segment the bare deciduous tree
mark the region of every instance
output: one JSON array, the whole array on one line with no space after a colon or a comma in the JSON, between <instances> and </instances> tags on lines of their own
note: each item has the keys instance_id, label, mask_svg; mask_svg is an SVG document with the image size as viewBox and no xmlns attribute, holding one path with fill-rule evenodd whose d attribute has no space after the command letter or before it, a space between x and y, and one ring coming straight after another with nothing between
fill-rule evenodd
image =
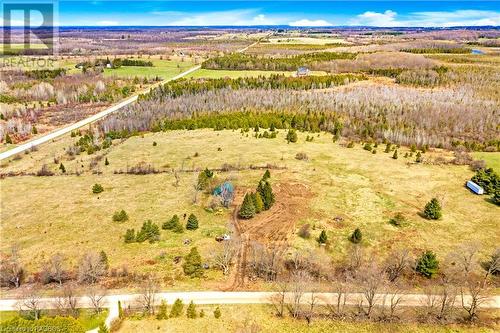
<instances>
[{"instance_id":1,"label":"bare deciduous tree","mask_svg":"<svg viewBox=\"0 0 500 333\"><path fill-rule=\"evenodd\" d=\"M376 263L372 259L372 263L368 267L361 271L360 278L363 297L359 304L359 308L364 314L367 318L371 318L373 309L376 303L377 299L377 293L382 286L384 281L383 277L383 273ZM366 301L366 306L364 305L364 301Z\"/></svg>"},{"instance_id":2,"label":"bare deciduous tree","mask_svg":"<svg viewBox=\"0 0 500 333\"><path fill-rule=\"evenodd\" d=\"M106 269L105 264L101 261L101 257L96 253L86 253L81 260L78 269L78 280L82 283L88 283L93 284L97 282L100 278L106 274Z\"/></svg>"},{"instance_id":3,"label":"bare deciduous tree","mask_svg":"<svg viewBox=\"0 0 500 333\"><path fill-rule=\"evenodd\" d=\"M35 287L31 287L24 291L22 295L22 299L18 303L17 305L20 311L29 311L34 320L38 320L40 316L40 305L41 299L38 290L35 289Z\"/></svg>"},{"instance_id":4,"label":"bare deciduous tree","mask_svg":"<svg viewBox=\"0 0 500 333\"><path fill-rule=\"evenodd\" d=\"M213 258L214 260L215 266L222 270L223 274L225 275L229 274L230 270L236 251L238 244L238 240L232 239L228 240L221 241L221 248L215 253Z\"/></svg>"},{"instance_id":5,"label":"bare deciduous tree","mask_svg":"<svg viewBox=\"0 0 500 333\"><path fill-rule=\"evenodd\" d=\"M141 285L141 290L139 298L139 301L145 313L152 315L154 314L155 299L157 294L159 290L159 285L157 279L153 276L147 276L143 281Z\"/></svg>"},{"instance_id":6,"label":"bare deciduous tree","mask_svg":"<svg viewBox=\"0 0 500 333\"><path fill-rule=\"evenodd\" d=\"M309 275L306 271L300 270L292 273L289 283L289 287L291 299L287 303L287 307L290 314L293 318L298 318L301 313L301 304L303 295L306 290L310 284L311 279Z\"/></svg>"},{"instance_id":7,"label":"bare deciduous tree","mask_svg":"<svg viewBox=\"0 0 500 333\"><path fill-rule=\"evenodd\" d=\"M385 270L387 274L389 282L395 282L403 273L410 265L410 252L406 249L400 249L402 250L397 250L390 253L385 263Z\"/></svg>"},{"instance_id":8,"label":"bare deciduous tree","mask_svg":"<svg viewBox=\"0 0 500 333\"><path fill-rule=\"evenodd\" d=\"M96 285L91 285L87 290L87 294L96 314L99 314L102 310L104 299L107 293L106 294L106 289L100 287Z\"/></svg>"},{"instance_id":9,"label":"bare deciduous tree","mask_svg":"<svg viewBox=\"0 0 500 333\"><path fill-rule=\"evenodd\" d=\"M286 302L286 296L288 292L289 288L289 282L283 279L281 279L274 283L274 289L275 293L271 296L271 302L274 308L275 308L276 314L279 317L283 317L284 315L285 306Z\"/></svg>"},{"instance_id":10,"label":"bare deciduous tree","mask_svg":"<svg viewBox=\"0 0 500 333\"><path fill-rule=\"evenodd\" d=\"M9 257L1 260L0 263L0 284L7 286L14 286L16 289L20 286L22 278L23 278L24 270L20 260L19 249L16 243L11 248L11 252Z\"/></svg>"}]
</instances>

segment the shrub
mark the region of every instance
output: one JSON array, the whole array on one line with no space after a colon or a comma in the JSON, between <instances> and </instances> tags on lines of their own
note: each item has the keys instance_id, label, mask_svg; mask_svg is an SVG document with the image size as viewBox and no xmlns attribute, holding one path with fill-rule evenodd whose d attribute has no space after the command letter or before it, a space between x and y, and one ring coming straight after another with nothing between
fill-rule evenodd
<instances>
[{"instance_id":1,"label":"shrub","mask_svg":"<svg viewBox=\"0 0 500 333\"><path fill-rule=\"evenodd\" d=\"M200 309L199 316L200 318L204 318L205 314L203 308L201 311Z\"/></svg>"},{"instance_id":2,"label":"shrub","mask_svg":"<svg viewBox=\"0 0 500 333\"><path fill-rule=\"evenodd\" d=\"M37 171L36 175L39 176L53 176L54 174L45 163L44 165L42 165L41 169Z\"/></svg>"},{"instance_id":3,"label":"shrub","mask_svg":"<svg viewBox=\"0 0 500 333\"><path fill-rule=\"evenodd\" d=\"M353 141L351 141L347 144L347 148L354 148L354 144L355 145Z\"/></svg>"},{"instance_id":4,"label":"shrub","mask_svg":"<svg viewBox=\"0 0 500 333\"><path fill-rule=\"evenodd\" d=\"M442 209L440 204L437 198L432 198L426 205L423 212L424 217L428 219L435 220L440 219L442 216Z\"/></svg>"},{"instance_id":5,"label":"shrub","mask_svg":"<svg viewBox=\"0 0 500 333\"><path fill-rule=\"evenodd\" d=\"M392 157L394 159L398 159L398 150L395 150Z\"/></svg>"},{"instance_id":6,"label":"shrub","mask_svg":"<svg viewBox=\"0 0 500 333\"><path fill-rule=\"evenodd\" d=\"M291 143L296 143L298 139L298 137L296 131L294 129L290 129L287 133L286 138L286 140L288 143L293 142Z\"/></svg>"},{"instance_id":7,"label":"shrub","mask_svg":"<svg viewBox=\"0 0 500 333\"><path fill-rule=\"evenodd\" d=\"M326 244L326 243L328 239L327 234L325 230L322 230L317 240L319 244Z\"/></svg>"},{"instance_id":8,"label":"shrub","mask_svg":"<svg viewBox=\"0 0 500 333\"><path fill-rule=\"evenodd\" d=\"M372 147L370 143L366 143L363 148L363 149L368 151L372 151L373 148Z\"/></svg>"},{"instance_id":9,"label":"shrub","mask_svg":"<svg viewBox=\"0 0 500 333\"><path fill-rule=\"evenodd\" d=\"M66 173L66 170L64 165L62 164L64 163L60 163L59 169L60 169L62 173Z\"/></svg>"},{"instance_id":10,"label":"shrub","mask_svg":"<svg viewBox=\"0 0 500 333\"><path fill-rule=\"evenodd\" d=\"M256 213L256 209L251 194L247 193L246 193L242 204L238 213L238 214L241 218L248 219L252 218Z\"/></svg>"},{"instance_id":11,"label":"shrub","mask_svg":"<svg viewBox=\"0 0 500 333\"><path fill-rule=\"evenodd\" d=\"M391 150L391 145L392 147L391 143L387 143L386 146L385 150L384 151L385 153L389 153Z\"/></svg>"},{"instance_id":12,"label":"shrub","mask_svg":"<svg viewBox=\"0 0 500 333\"><path fill-rule=\"evenodd\" d=\"M157 225L150 220L148 220L142 224L141 230L137 233L136 238L136 242L142 243L143 242L147 240L149 240L150 243L154 243L155 241L159 241L160 231L158 225Z\"/></svg>"},{"instance_id":13,"label":"shrub","mask_svg":"<svg viewBox=\"0 0 500 333\"><path fill-rule=\"evenodd\" d=\"M9 135L8 132L5 136L5 140L6 144L11 144L13 143L12 139Z\"/></svg>"},{"instance_id":14,"label":"shrub","mask_svg":"<svg viewBox=\"0 0 500 333\"><path fill-rule=\"evenodd\" d=\"M158 312L156 315L156 319L159 320L163 320L168 319L167 304L165 300L162 300L158 310Z\"/></svg>"},{"instance_id":15,"label":"shrub","mask_svg":"<svg viewBox=\"0 0 500 333\"><path fill-rule=\"evenodd\" d=\"M114 222L124 222L128 220L128 215L123 209L119 211L117 211L114 213L112 218Z\"/></svg>"},{"instance_id":16,"label":"shrub","mask_svg":"<svg viewBox=\"0 0 500 333\"><path fill-rule=\"evenodd\" d=\"M183 311L184 304L183 304L182 300L178 299L176 299L173 305L170 313L170 317L173 318L179 317L182 315Z\"/></svg>"},{"instance_id":17,"label":"shrub","mask_svg":"<svg viewBox=\"0 0 500 333\"><path fill-rule=\"evenodd\" d=\"M361 242L362 238L362 234L360 229L358 228L357 227L351 235L349 239L351 242L356 244Z\"/></svg>"},{"instance_id":18,"label":"shrub","mask_svg":"<svg viewBox=\"0 0 500 333\"><path fill-rule=\"evenodd\" d=\"M135 242L136 238L135 234L135 230L133 229L127 229L126 233L125 234L124 239L125 243L131 243Z\"/></svg>"},{"instance_id":19,"label":"shrub","mask_svg":"<svg viewBox=\"0 0 500 333\"><path fill-rule=\"evenodd\" d=\"M399 213L396 213L394 217L390 219L389 223L390 223L395 226L400 227L405 225L407 221L403 214L398 212Z\"/></svg>"},{"instance_id":20,"label":"shrub","mask_svg":"<svg viewBox=\"0 0 500 333\"><path fill-rule=\"evenodd\" d=\"M185 256L185 260L183 265L183 269L185 274L191 277L202 277L203 275L202 259L197 249L197 247L192 247L188 255Z\"/></svg>"},{"instance_id":21,"label":"shrub","mask_svg":"<svg viewBox=\"0 0 500 333\"><path fill-rule=\"evenodd\" d=\"M416 156L416 160L414 160L418 163L420 163L424 160L423 159L421 152L419 152L421 151L417 152Z\"/></svg>"},{"instance_id":22,"label":"shrub","mask_svg":"<svg viewBox=\"0 0 500 333\"><path fill-rule=\"evenodd\" d=\"M93 185L92 190L93 193L96 194L102 193L104 190L102 186L103 185L101 185L97 183Z\"/></svg>"},{"instance_id":23,"label":"shrub","mask_svg":"<svg viewBox=\"0 0 500 333\"><path fill-rule=\"evenodd\" d=\"M430 278L438 272L439 264L435 254L431 251L427 251L422 254L422 255L417 261L416 267L415 270L422 275L428 278Z\"/></svg>"},{"instance_id":24,"label":"shrub","mask_svg":"<svg viewBox=\"0 0 500 333\"><path fill-rule=\"evenodd\" d=\"M497 188L494 193L492 197L493 204L494 202L495 204L500 206L500 188Z\"/></svg>"},{"instance_id":25,"label":"shrub","mask_svg":"<svg viewBox=\"0 0 500 333\"><path fill-rule=\"evenodd\" d=\"M191 301L188 306L186 313L187 318L194 319L197 317L196 307L193 301Z\"/></svg>"},{"instance_id":26,"label":"shrub","mask_svg":"<svg viewBox=\"0 0 500 333\"><path fill-rule=\"evenodd\" d=\"M217 306L215 310L214 311L214 316L217 320L218 319L221 317L221 312L219 307Z\"/></svg>"},{"instance_id":27,"label":"shrub","mask_svg":"<svg viewBox=\"0 0 500 333\"><path fill-rule=\"evenodd\" d=\"M308 159L308 158L307 154L303 152L300 152L295 155L295 159L300 160L307 161Z\"/></svg>"},{"instance_id":28,"label":"shrub","mask_svg":"<svg viewBox=\"0 0 500 333\"><path fill-rule=\"evenodd\" d=\"M194 230L198 229L199 226L197 217L193 214L190 214L187 221L186 225L186 229L189 230Z\"/></svg>"},{"instance_id":29,"label":"shrub","mask_svg":"<svg viewBox=\"0 0 500 333\"><path fill-rule=\"evenodd\" d=\"M311 235L310 232L310 224L305 224L299 229L298 236L304 239L309 239Z\"/></svg>"},{"instance_id":30,"label":"shrub","mask_svg":"<svg viewBox=\"0 0 500 333\"><path fill-rule=\"evenodd\" d=\"M155 146L157 146L157 142L155 140L152 145Z\"/></svg>"}]
</instances>

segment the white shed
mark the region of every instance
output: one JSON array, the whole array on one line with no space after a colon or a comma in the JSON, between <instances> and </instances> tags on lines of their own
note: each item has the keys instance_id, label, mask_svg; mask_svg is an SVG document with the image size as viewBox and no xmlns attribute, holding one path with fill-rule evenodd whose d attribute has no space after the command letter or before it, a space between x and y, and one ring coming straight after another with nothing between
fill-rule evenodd
<instances>
[{"instance_id":1,"label":"white shed","mask_svg":"<svg viewBox=\"0 0 500 333\"><path fill-rule=\"evenodd\" d=\"M466 185L470 190L479 195L485 194L484 193L484 189L480 186L474 182L470 180L468 181L467 181Z\"/></svg>"}]
</instances>

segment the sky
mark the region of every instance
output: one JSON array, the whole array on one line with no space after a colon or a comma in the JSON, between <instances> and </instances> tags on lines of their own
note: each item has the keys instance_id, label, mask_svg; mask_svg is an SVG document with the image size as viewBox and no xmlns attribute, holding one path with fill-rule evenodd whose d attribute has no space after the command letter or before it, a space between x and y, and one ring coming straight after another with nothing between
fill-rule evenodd
<instances>
[{"instance_id":1,"label":"sky","mask_svg":"<svg viewBox=\"0 0 500 333\"><path fill-rule=\"evenodd\" d=\"M237 26L286 25L299 27L310 26L314 27L329 26L427 27L474 26L483 26L487 25L500 26L500 1L414 1L410 0L390 1L243 1L120 1L75 1L59 0L58 5L57 25L62 26ZM13 15L12 25L19 25L21 21ZM33 20L37 20L36 14Z\"/></svg>"}]
</instances>

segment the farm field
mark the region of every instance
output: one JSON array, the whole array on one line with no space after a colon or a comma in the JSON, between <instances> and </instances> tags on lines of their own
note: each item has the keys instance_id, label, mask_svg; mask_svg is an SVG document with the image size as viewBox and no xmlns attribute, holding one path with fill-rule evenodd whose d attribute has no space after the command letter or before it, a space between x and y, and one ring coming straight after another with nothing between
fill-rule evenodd
<instances>
[{"instance_id":1,"label":"farm field","mask_svg":"<svg viewBox=\"0 0 500 333\"><path fill-rule=\"evenodd\" d=\"M340 38L325 38L317 37L319 38L307 37L282 37L284 38L278 37L280 38L269 38L268 41L271 44L301 44L316 45L339 44L339 43L344 44L348 44L344 39Z\"/></svg>"},{"instance_id":2,"label":"farm field","mask_svg":"<svg viewBox=\"0 0 500 333\"><path fill-rule=\"evenodd\" d=\"M220 287L221 272L208 270L205 281L183 277L181 268L173 263L173 257L185 255L190 247L182 243L189 238L199 249L204 261L210 262L211 253L219 246L214 240L215 236L227 232L233 207L212 212L206 209L211 197L203 194L197 204L192 203L197 173L190 170L217 169L226 164L240 167L240 171L216 172L216 181L231 180L237 188L236 202L241 202L245 189L253 189L264 170L247 170L251 166L275 165L281 169L271 169L272 181L277 192L276 210L295 214L262 215L262 219L268 218L267 235L259 240L273 242L275 237L286 241L295 249L318 249L316 239L322 229L327 230L330 245L324 249L324 254L337 262L344 260L349 243L348 237L356 227L363 231L363 249L381 259L391 250L405 245L416 255L429 248L442 258L457 245L468 240L481 242L483 256L494 251L496 240L490 236L496 232L498 208L483 198L473 195L463 185L474 174L465 166L418 164L402 155L409 149L399 148L400 159L394 160L389 153L372 154L358 145L350 149L331 141L331 134L314 134L314 142L305 142L306 133L300 133L298 143L287 144L282 130L275 139L259 139L234 131L194 130L147 134L130 138L120 143L117 139L110 148L93 155L82 154L71 160L64 156L64 149L77 139L65 137L30 154L2 165L2 172L37 172L44 163L56 174L51 177L19 176L0 179L2 202L2 251L6 251L14 243L20 244L21 254L31 271L40 269L39 264L58 251L70 258L70 265L76 265L80 255L86 251L105 250L112 267L126 266L139 272L160 272L174 289ZM143 222L149 219L160 225L174 214L183 215L193 213L199 218L200 229L179 234L162 230L160 241L154 244L144 243L123 244L123 236L127 228L139 229ZM443 204L443 219L429 222L418 215L431 197L438 197ZM115 174L142 163L156 168L163 173L144 175ZM406 227L393 227L388 221L398 211L409 219ZM305 240L296 236L298 229L305 223L311 224L311 239ZM112 222L112 214L123 208L131 219L122 223ZM252 224L261 222L257 219L237 222L252 235ZM437 151L424 154L429 159L439 156L452 157L449 153ZM104 186L104 192L96 195L90 190L96 182ZM80 172L80 176L60 174L59 163L63 163L68 173ZM175 186L173 169L181 170L179 186ZM296 160L296 153L305 153L309 160ZM103 165L106 158L110 165Z\"/></svg>"},{"instance_id":3,"label":"farm field","mask_svg":"<svg viewBox=\"0 0 500 333\"><path fill-rule=\"evenodd\" d=\"M104 68L104 77L136 77L144 78L142 77L152 78L159 77L164 80L175 76L194 66L194 62L187 58L183 61L173 60L147 59L145 60L153 62L153 67L131 66L125 66L115 69Z\"/></svg>"}]
</instances>

